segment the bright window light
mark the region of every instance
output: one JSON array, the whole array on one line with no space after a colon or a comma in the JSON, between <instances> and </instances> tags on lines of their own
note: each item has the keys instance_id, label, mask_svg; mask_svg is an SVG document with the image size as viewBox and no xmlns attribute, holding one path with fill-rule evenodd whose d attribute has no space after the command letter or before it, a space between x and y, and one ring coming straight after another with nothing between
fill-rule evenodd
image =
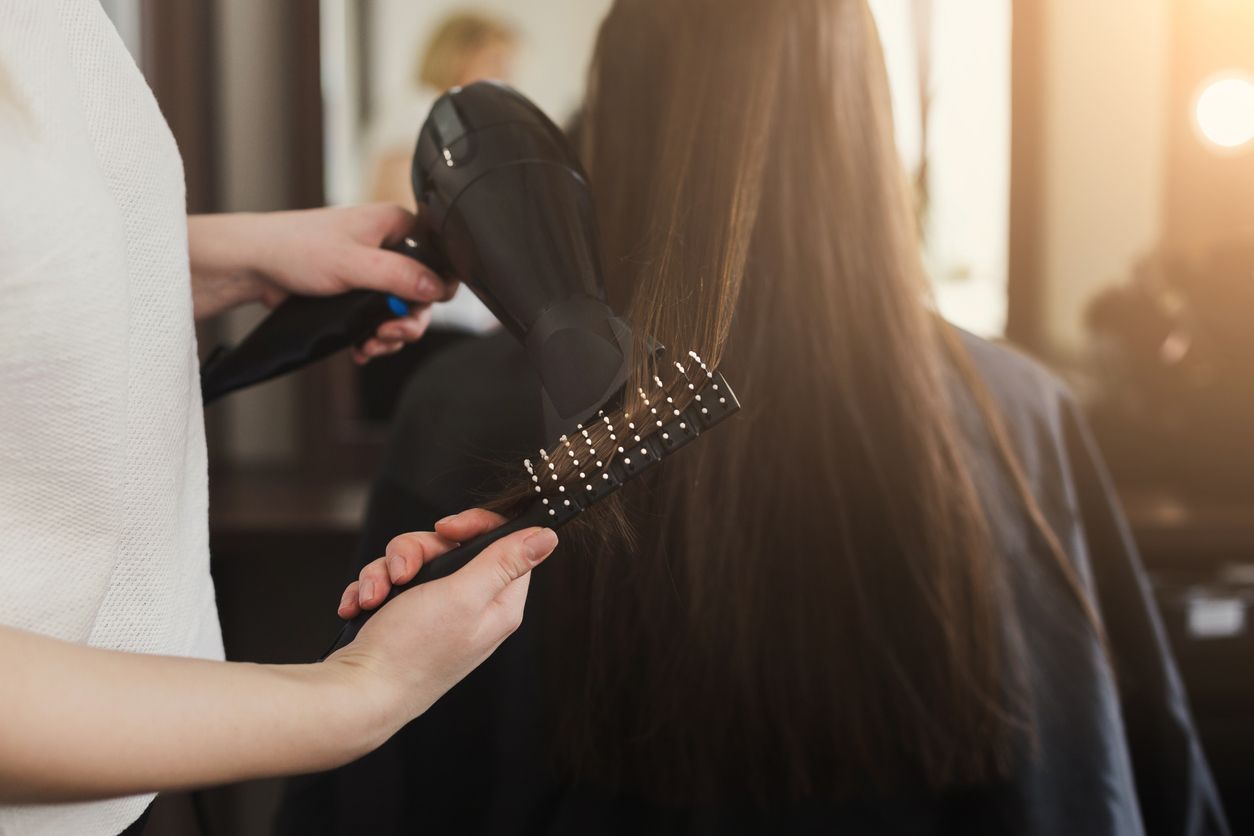
<instances>
[{"instance_id":1,"label":"bright window light","mask_svg":"<svg viewBox=\"0 0 1254 836\"><path fill-rule=\"evenodd\" d=\"M1248 76L1230 73L1211 80L1205 84L1197 98L1194 111L1197 126L1202 135L1215 146L1226 149L1236 149L1254 140L1254 83Z\"/></svg>"}]
</instances>

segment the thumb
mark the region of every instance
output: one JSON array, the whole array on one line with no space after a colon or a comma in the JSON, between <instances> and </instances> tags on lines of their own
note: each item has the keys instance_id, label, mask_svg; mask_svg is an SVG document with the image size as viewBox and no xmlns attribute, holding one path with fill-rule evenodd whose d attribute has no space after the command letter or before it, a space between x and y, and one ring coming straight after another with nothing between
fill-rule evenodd
<instances>
[{"instance_id":1,"label":"thumb","mask_svg":"<svg viewBox=\"0 0 1254 836\"><path fill-rule=\"evenodd\" d=\"M383 249L361 246L357 246L348 275L344 277L351 287L375 290L392 294L412 302L428 303L442 300L447 294L446 285L429 267L414 259L402 254Z\"/></svg>"},{"instance_id":2,"label":"thumb","mask_svg":"<svg viewBox=\"0 0 1254 836\"><path fill-rule=\"evenodd\" d=\"M470 588L472 596L486 603L492 600L514 581L528 573L554 550L558 542L557 534L549 528L529 528L512 534L492 544L455 575Z\"/></svg>"}]
</instances>

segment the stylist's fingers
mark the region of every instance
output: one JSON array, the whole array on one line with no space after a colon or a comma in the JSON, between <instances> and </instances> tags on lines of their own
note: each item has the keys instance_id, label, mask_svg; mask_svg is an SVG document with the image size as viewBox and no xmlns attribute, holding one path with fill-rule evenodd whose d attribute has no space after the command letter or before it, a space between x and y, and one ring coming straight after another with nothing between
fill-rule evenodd
<instances>
[{"instance_id":1,"label":"stylist's fingers","mask_svg":"<svg viewBox=\"0 0 1254 836\"><path fill-rule=\"evenodd\" d=\"M353 349L353 359L359 364L364 364L375 358L392 354L402 349L406 345L417 341L424 335L431 321L431 306L425 305L409 316L389 320L379 327L375 335L360 346Z\"/></svg>"},{"instance_id":2,"label":"stylist's fingers","mask_svg":"<svg viewBox=\"0 0 1254 836\"><path fill-rule=\"evenodd\" d=\"M385 558L379 558L366 565L360 572L358 582L358 603L363 610L373 609L383 602L390 591L392 585Z\"/></svg>"},{"instance_id":3,"label":"stylist's fingers","mask_svg":"<svg viewBox=\"0 0 1254 836\"><path fill-rule=\"evenodd\" d=\"M361 610L359 602L359 585L357 581L354 581L346 587L337 610L337 615L342 619L348 620L353 618L360 614Z\"/></svg>"},{"instance_id":4,"label":"stylist's fingers","mask_svg":"<svg viewBox=\"0 0 1254 836\"><path fill-rule=\"evenodd\" d=\"M454 542L464 542L498 527L507 520L504 516L482 508L474 508L441 519L435 525L436 531L442 536Z\"/></svg>"},{"instance_id":5,"label":"stylist's fingers","mask_svg":"<svg viewBox=\"0 0 1254 836\"><path fill-rule=\"evenodd\" d=\"M416 307L409 315L389 320L380 325L375 336L379 339L385 341L415 342L422 337L430 324L432 316L432 309L428 304Z\"/></svg>"},{"instance_id":6,"label":"stylist's fingers","mask_svg":"<svg viewBox=\"0 0 1254 836\"><path fill-rule=\"evenodd\" d=\"M449 540L434 532L414 532L398 535L386 546L384 559L390 580L395 584L402 584L412 580L425 563L455 547L457 543Z\"/></svg>"},{"instance_id":7,"label":"stylist's fingers","mask_svg":"<svg viewBox=\"0 0 1254 836\"><path fill-rule=\"evenodd\" d=\"M358 246L353 248L344 277L352 287L374 290L392 294L411 302L428 303L442 300L447 292L446 284L429 267L408 256L387 250L366 246Z\"/></svg>"},{"instance_id":8,"label":"stylist's fingers","mask_svg":"<svg viewBox=\"0 0 1254 836\"><path fill-rule=\"evenodd\" d=\"M371 235L376 245L399 242L411 234L425 222L425 218L393 203L374 203L362 206L361 209L370 213L372 222Z\"/></svg>"},{"instance_id":9,"label":"stylist's fingers","mask_svg":"<svg viewBox=\"0 0 1254 836\"><path fill-rule=\"evenodd\" d=\"M376 358L393 354L405 347L405 342L393 340L382 340L374 336L358 347L353 349L352 353L354 361L359 364L364 364Z\"/></svg>"},{"instance_id":10,"label":"stylist's fingers","mask_svg":"<svg viewBox=\"0 0 1254 836\"><path fill-rule=\"evenodd\" d=\"M374 241L367 242L374 246L385 243L395 243L415 235L423 237L423 232L429 232L431 227L429 213L423 206L419 206L419 211L415 214L393 204L376 204L365 207L378 215L378 225L374 230ZM448 277L441 277L442 293L438 298L429 301L448 301L458 288L458 282Z\"/></svg>"},{"instance_id":11,"label":"stylist's fingers","mask_svg":"<svg viewBox=\"0 0 1254 836\"><path fill-rule=\"evenodd\" d=\"M470 602L489 605L516 580L525 576L554 550L558 541L556 533L548 528L528 528L505 537L491 545L453 576L463 588L463 593Z\"/></svg>"}]
</instances>

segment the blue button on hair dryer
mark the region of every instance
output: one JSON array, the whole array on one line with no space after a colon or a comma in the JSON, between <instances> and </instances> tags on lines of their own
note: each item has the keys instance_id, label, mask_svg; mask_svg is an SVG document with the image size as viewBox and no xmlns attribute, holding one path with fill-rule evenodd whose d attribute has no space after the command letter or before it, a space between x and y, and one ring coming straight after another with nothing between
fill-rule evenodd
<instances>
[{"instance_id":1,"label":"blue button on hair dryer","mask_svg":"<svg viewBox=\"0 0 1254 836\"><path fill-rule=\"evenodd\" d=\"M551 440L608 404L624 385L631 343L631 329L607 304L602 282L592 204L584 171L562 132L529 100L505 85L481 82L447 92L434 105L418 136L412 170L414 192L430 222L431 235L407 240L390 248L422 261L438 273L463 280L525 348L542 382L546 429ZM237 389L283 374L368 339L385 320L406 313L404 301L372 291L356 291L329 297L296 297L283 303L235 348L216 352L202 368L202 393L206 404Z\"/></svg>"}]
</instances>

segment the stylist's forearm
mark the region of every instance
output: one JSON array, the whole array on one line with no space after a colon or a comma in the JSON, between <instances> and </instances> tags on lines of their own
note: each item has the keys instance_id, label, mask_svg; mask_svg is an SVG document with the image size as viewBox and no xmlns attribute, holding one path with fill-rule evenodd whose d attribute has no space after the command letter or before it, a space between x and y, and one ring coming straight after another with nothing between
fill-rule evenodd
<instances>
[{"instance_id":1,"label":"stylist's forearm","mask_svg":"<svg viewBox=\"0 0 1254 836\"><path fill-rule=\"evenodd\" d=\"M188 216L188 240L194 316L197 320L209 318L237 306L261 300L265 284L257 272L262 244L255 238L260 234L258 220L263 216L240 213L228 214Z\"/></svg>"},{"instance_id":2,"label":"stylist's forearm","mask_svg":"<svg viewBox=\"0 0 1254 836\"><path fill-rule=\"evenodd\" d=\"M342 764L372 749L392 734L401 720L389 695L376 688L361 688L353 669L345 664L274 666L219 663L103 651L0 627L0 660L6 670L0 680L0 803L76 800L207 785L264 776L319 770Z\"/></svg>"}]
</instances>

